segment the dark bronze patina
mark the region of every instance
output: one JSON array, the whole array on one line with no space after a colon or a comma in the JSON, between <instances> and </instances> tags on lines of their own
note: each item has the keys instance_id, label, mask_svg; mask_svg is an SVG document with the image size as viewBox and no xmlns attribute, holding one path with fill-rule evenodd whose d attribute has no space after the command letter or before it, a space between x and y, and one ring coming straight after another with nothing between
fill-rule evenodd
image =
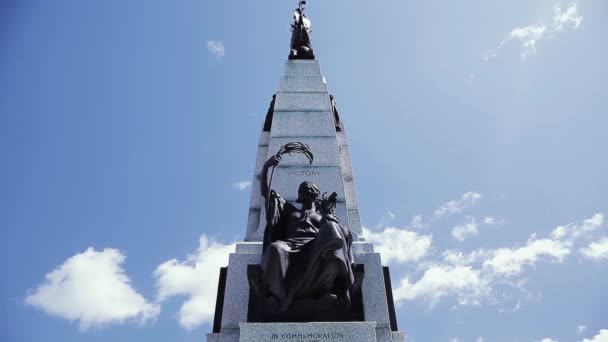
<instances>
[{"instance_id":1,"label":"dark bronze patina","mask_svg":"<svg viewBox=\"0 0 608 342\"><path fill-rule=\"evenodd\" d=\"M342 310L344 320L356 319L348 312L351 302L351 296L355 287L355 266L351 249L353 236L348 229L339 223L335 213L337 196L335 192L330 195L322 194L315 183L306 181L299 185L297 203L301 204L300 209L285 200L269 186L268 170L277 166L282 159L281 154L302 153L306 155L312 164L313 157L306 144L291 143L282 147L280 151L266 162L262 170L261 193L266 202L267 224L264 236L262 261L259 267L249 269L249 280L253 293L263 305L268 305L268 299L278 312L286 313L295 306L301 309L299 314L292 314L293 320L308 319L301 314L313 306L328 306ZM334 311L332 317L337 318Z\"/></svg>"},{"instance_id":2,"label":"dark bronze patina","mask_svg":"<svg viewBox=\"0 0 608 342\"><path fill-rule=\"evenodd\" d=\"M306 1L302 0L299 4L299 7L294 10L294 22L291 26L292 37L291 40L291 51L288 59L315 59L314 51L313 51L311 43L311 22L304 12Z\"/></svg>"}]
</instances>

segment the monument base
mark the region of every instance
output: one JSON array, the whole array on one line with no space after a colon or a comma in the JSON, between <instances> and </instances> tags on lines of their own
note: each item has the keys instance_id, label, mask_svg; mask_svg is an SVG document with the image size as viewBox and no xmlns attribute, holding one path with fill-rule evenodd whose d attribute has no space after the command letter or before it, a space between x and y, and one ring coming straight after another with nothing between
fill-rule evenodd
<instances>
[{"instance_id":1,"label":"monument base","mask_svg":"<svg viewBox=\"0 0 608 342\"><path fill-rule=\"evenodd\" d=\"M240 323L240 342L258 342L262 341L281 342L365 342L376 341L376 322L315 322L311 323Z\"/></svg>"}]
</instances>

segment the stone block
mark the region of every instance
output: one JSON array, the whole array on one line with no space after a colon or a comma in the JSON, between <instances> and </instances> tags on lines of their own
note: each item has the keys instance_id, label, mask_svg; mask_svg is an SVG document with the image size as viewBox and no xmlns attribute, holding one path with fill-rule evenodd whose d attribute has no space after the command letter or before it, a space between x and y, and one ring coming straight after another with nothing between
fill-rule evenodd
<instances>
[{"instance_id":1,"label":"stone block","mask_svg":"<svg viewBox=\"0 0 608 342\"><path fill-rule=\"evenodd\" d=\"M260 177L256 175L252 181L251 193L250 200L250 209L257 209L261 208L263 200L260 193Z\"/></svg>"},{"instance_id":2,"label":"stone block","mask_svg":"<svg viewBox=\"0 0 608 342\"><path fill-rule=\"evenodd\" d=\"M209 342L219 342L221 334L219 333L209 333L206 335L207 337L206 341Z\"/></svg>"},{"instance_id":3,"label":"stone block","mask_svg":"<svg viewBox=\"0 0 608 342\"><path fill-rule=\"evenodd\" d=\"M301 61L289 61L286 62L283 74L285 76L322 76L319 63L316 61L309 61L305 62Z\"/></svg>"},{"instance_id":4,"label":"stone block","mask_svg":"<svg viewBox=\"0 0 608 342\"><path fill-rule=\"evenodd\" d=\"M259 146L268 145L268 143L270 132L261 131L259 140L258 144Z\"/></svg>"},{"instance_id":5,"label":"stone block","mask_svg":"<svg viewBox=\"0 0 608 342\"><path fill-rule=\"evenodd\" d=\"M272 129L270 133L271 137L290 137L321 136L334 137L336 134L333 115L331 112L286 112L274 111Z\"/></svg>"},{"instance_id":6,"label":"stone block","mask_svg":"<svg viewBox=\"0 0 608 342\"><path fill-rule=\"evenodd\" d=\"M270 155L274 154L284 145L295 140L309 145L309 147L314 156L314 160L312 166L340 166L340 160L335 137L309 137L287 138L278 138L272 137L270 140L269 149ZM291 155L284 155L281 161L281 166L309 166L309 160L302 154L295 153Z\"/></svg>"},{"instance_id":7,"label":"stone block","mask_svg":"<svg viewBox=\"0 0 608 342\"><path fill-rule=\"evenodd\" d=\"M296 112L331 112L331 106L328 93L327 92L311 93L287 93L279 92L276 94L275 111Z\"/></svg>"},{"instance_id":8,"label":"stone block","mask_svg":"<svg viewBox=\"0 0 608 342\"><path fill-rule=\"evenodd\" d=\"M254 209L249 208L249 211L247 223L247 228L245 241L251 241L252 239L259 227L260 217L260 208Z\"/></svg>"},{"instance_id":9,"label":"stone block","mask_svg":"<svg viewBox=\"0 0 608 342\"><path fill-rule=\"evenodd\" d=\"M357 234L359 238L362 236L362 228L359 211L358 209L347 209L348 211L348 220L349 226L352 231Z\"/></svg>"},{"instance_id":10,"label":"stone block","mask_svg":"<svg viewBox=\"0 0 608 342\"><path fill-rule=\"evenodd\" d=\"M384 282L384 275L379 253L369 253L367 254L358 254L356 257L356 263L363 263L365 268L365 275L362 286L362 290L364 313L364 319L367 321L377 321L377 328L390 328L390 323L387 298Z\"/></svg>"},{"instance_id":11,"label":"stone block","mask_svg":"<svg viewBox=\"0 0 608 342\"><path fill-rule=\"evenodd\" d=\"M336 132L337 137L337 141L338 145L347 145L347 141L346 134L344 130L344 127L342 127L342 131Z\"/></svg>"},{"instance_id":12,"label":"stone block","mask_svg":"<svg viewBox=\"0 0 608 342\"><path fill-rule=\"evenodd\" d=\"M236 254L256 254L261 255L262 253L262 242L244 242L240 243L236 243Z\"/></svg>"},{"instance_id":13,"label":"stone block","mask_svg":"<svg viewBox=\"0 0 608 342\"><path fill-rule=\"evenodd\" d=\"M266 341L289 342L331 342L329 341L368 342L376 341L376 322L311 322L309 323L241 323L240 328L240 342L257 342Z\"/></svg>"},{"instance_id":14,"label":"stone block","mask_svg":"<svg viewBox=\"0 0 608 342\"><path fill-rule=\"evenodd\" d=\"M269 150L268 145L260 145L262 146L258 146L258 151L257 151L255 167L254 171L254 175L258 176L261 172L261 170L268 157L268 152Z\"/></svg>"},{"instance_id":15,"label":"stone block","mask_svg":"<svg viewBox=\"0 0 608 342\"><path fill-rule=\"evenodd\" d=\"M324 82L323 76L318 75L316 76L285 76L281 77L279 84L278 92L328 92L327 86Z\"/></svg>"},{"instance_id":16,"label":"stone block","mask_svg":"<svg viewBox=\"0 0 608 342\"><path fill-rule=\"evenodd\" d=\"M223 333L225 329L239 329L239 322L246 322L247 318L249 295L249 287L247 275L247 265L252 264L259 264L262 256L258 254L237 254L231 253L229 257L229 262L226 281L225 294L226 299L224 302L221 327Z\"/></svg>"},{"instance_id":17,"label":"stone block","mask_svg":"<svg viewBox=\"0 0 608 342\"><path fill-rule=\"evenodd\" d=\"M236 328L238 329L222 329L220 336L219 342L237 342L239 341L239 337L240 329Z\"/></svg>"},{"instance_id":18,"label":"stone block","mask_svg":"<svg viewBox=\"0 0 608 342\"><path fill-rule=\"evenodd\" d=\"M355 183L350 156L349 150L347 145L340 145L339 147L340 159L344 181L345 193L347 205L348 209L358 209L358 200Z\"/></svg>"},{"instance_id":19,"label":"stone block","mask_svg":"<svg viewBox=\"0 0 608 342\"><path fill-rule=\"evenodd\" d=\"M373 244L366 242L354 242L352 246L352 250L354 254L361 254L374 253Z\"/></svg>"},{"instance_id":20,"label":"stone block","mask_svg":"<svg viewBox=\"0 0 608 342\"><path fill-rule=\"evenodd\" d=\"M294 202L297 200L297 191L300 184L305 181L310 181L319 186L321 193L327 192L330 193L335 191L338 195L338 201L345 201L342 174L339 166L334 167L306 166L302 166L292 167L280 165L275 169L271 187L285 199Z\"/></svg>"},{"instance_id":21,"label":"stone block","mask_svg":"<svg viewBox=\"0 0 608 342\"><path fill-rule=\"evenodd\" d=\"M393 331L392 334L392 340L395 342L405 342L406 338L406 333L402 331Z\"/></svg>"}]
</instances>

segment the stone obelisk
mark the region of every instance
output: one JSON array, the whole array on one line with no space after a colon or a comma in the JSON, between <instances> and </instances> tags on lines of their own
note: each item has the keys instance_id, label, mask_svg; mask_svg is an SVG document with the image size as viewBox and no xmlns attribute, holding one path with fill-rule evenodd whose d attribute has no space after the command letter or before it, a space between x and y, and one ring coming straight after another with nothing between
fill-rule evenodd
<instances>
[{"instance_id":1,"label":"stone obelisk","mask_svg":"<svg viewBox=\"0 0 608 342\"><path fill-rule=\"evenodd\" d=\"M309 30L310 22L304 13L304 1L300 1L300 7L295 10L291 50L261 131L255 167L247 227L244 241L237 244L235 253L230 254L229 265L221 270L219 283L213 332L207 335L207 341L214 342L259 341L405 341L405 333L398 331L391 291L389 270L381 264L380 254L374 252L373 245L364 241L361 235L361 225L353 170L344 126L311 47ZM278 312L272 321L265 321L256 314L259 303L254 300L255 295L249 284L248 270L260 263L263 257L263 240L266 227L266 211L267 207L260 191L261 174L264 163L282 147L291 142L299 142L307 145L314 155L314 162L310 163L305 155L299 154L284 157L273 173L271 188L282 195L284 200L295 205L298 198L298 186L305 181L313 182L324 192L336 192L335 216L342 226L350 232L352 239L353 268L359 280L358 289L352 295L350 309L353 315L332 319L331 315L308 316L304 319L295 319L287 314L284 322Z\"/></svg>"}]
</instances>

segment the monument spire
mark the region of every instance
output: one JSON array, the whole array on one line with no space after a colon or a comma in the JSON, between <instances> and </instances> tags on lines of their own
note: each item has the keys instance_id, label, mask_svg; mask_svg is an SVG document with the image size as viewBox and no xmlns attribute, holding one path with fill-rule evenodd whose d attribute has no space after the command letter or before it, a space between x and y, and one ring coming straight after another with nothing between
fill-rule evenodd
<instances>
[{"instance_id":1,"label":"monument spire","mask_svg":"<svg viewBox=\"0 0 608 342\"><path fill-rule=\"evenodd\" d=\"M292 37L291 38L291 50L289 56L289 60L304 59L316 59L312 48L311 35L311 22L304 12L306 3L306 0L301 0L298 7L294 11L294 22L291 26Z\"/></svg>"}]
</instances>

